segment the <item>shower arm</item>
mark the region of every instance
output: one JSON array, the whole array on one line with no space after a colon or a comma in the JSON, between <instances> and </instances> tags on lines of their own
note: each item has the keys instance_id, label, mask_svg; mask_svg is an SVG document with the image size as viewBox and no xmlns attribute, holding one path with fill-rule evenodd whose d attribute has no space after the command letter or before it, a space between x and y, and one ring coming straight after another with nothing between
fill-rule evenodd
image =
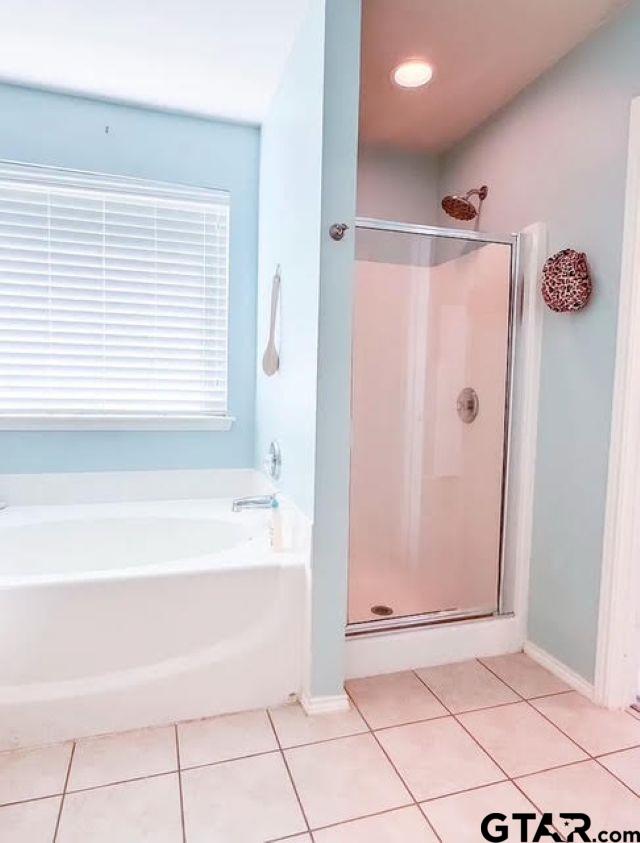
<instances>
[{"instance_id":1,"label":"shower arm","mask_svg":"<svg viewBox=\"0 0 640 843\"><path fill-rule=\"evenodd\" d=\"M477 189L472 189L467 192L465 196L468 200L472 196L479 196L480 201L484 201L487 197L488 193L488 188L485 184L481 188Z\"/></svg>"}]
</instances>

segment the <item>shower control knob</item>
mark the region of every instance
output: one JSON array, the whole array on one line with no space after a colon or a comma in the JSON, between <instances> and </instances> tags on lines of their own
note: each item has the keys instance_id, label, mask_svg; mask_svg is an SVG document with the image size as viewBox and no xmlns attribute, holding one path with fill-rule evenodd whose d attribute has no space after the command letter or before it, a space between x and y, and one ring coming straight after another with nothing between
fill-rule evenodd
<instances>
[{"instance_id":1,"label":"shower control knob","mask_svg":"<svg viewBox=\"0 0 640 843\"><path fill-rule=\"evenodd\" d=\"M279 444L275 439L270 444L268 452L263 463L264 468L271 479L277 480L280 478L282 465L282 456Z\"/></svg>"},{"instance_id":2,"label":"shower control knob","mask_svg":"<svg viewBox=\"0 0 640 843\"><path fill-rule=\"evenodd\" d=\"M463 423L468 424L472 423L477 417L479 410L479 399L475 390L471 387L466 387L460 393L457 400L457 412Z\"/></svg>"}]
</instances>

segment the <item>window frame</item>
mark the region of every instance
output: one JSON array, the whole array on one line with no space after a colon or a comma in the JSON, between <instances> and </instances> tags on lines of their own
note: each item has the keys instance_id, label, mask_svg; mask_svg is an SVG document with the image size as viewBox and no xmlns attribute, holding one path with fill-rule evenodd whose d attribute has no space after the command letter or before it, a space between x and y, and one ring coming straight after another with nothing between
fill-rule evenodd
<instances>
[{"instance_id":1,"label":"window frame","mask_svg":"<svg viewBox=\"0 0 640 843\"><path fill-rule=\"evenodd\" d=\"M230 261L231 219L231 196L228 190L193 186L162 181L36 164L0 159L0 181L5 184L13 181L46 184L48 179L51 185L80 190L94 190L104 193L121 194L206 204L223 201L228 208L226 286L226 364L225 381L226 407L224 412L214 414L172 415L152 414L109 415L87 413L66 415L0 414L0 431L174 431L229 431L236 420L229 410L230 287L231 283Z\"/></svg>"}]
</instances>

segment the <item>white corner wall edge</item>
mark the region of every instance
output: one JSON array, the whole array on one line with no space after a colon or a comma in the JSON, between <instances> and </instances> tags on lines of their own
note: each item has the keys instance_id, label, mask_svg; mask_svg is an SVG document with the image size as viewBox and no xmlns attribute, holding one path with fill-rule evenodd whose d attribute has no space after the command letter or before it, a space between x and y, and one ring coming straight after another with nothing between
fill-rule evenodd
<instances>
[{"instance_id":1,"label":"white corner wall edge","mask_svg":"<svg viewBox=\"0 0 640 843\"><path fill-rule=\"evenodd\" d=\"M346 693L337 695L311 697L306 694L302 694L300 698L300 704L307 715L316 715L333 713L347 711L350 709L350 702Z\"/></svg>"},{"instance_id":2,"label":"white corner wall edge","mask_svg":"<svg viewBox=\"0 0 640 843\"><path fill-rule=\"evenodd\" d=\"M521 651L524 641L524 631L519 620L512 616L494 618L435 626L348 638L346 644L346 678L351 679L449 663L480 657L485 657Z\"/></svg>"},{"instance_id":3,"label":"white corner wall edge","mask_svg":"<svg viewBox=\"0 0 640 843\"><path fill-rule=\"evenodd\" d=\"M521 231L521 268L523 285L520 316L521 322L518 331L521 359L513 378L520 378L520 402L512 421L511 429L513 466L510 473L508 494L513 489L513 500L508 502L507 519L513 518L513 580L508 595L505 587L505 598L509 599L502 607L504 611L513 610L525 630L527 621L531 548L532 542L539 399L542 345L543 307L538 282L547 253L547 225L537 221Z\"/></svg>"},{"instance_id":4,"label":"white corner wall edge","mask_svg":"<svg viewBox=\"0 0 640 843\"><path fill-rule=\"evenodd\" d=\"M534 661L572 688L591 700L594 700L594 686L570 668L543 649L529 640L524 643L524 652Z\"/></svg>"},{"instance_id":5,"label":"white corner wall edge","mask_svg":"<svg viewBox=\"0 0 640 843\"><path fill-rule=\"evenodd\" d=\"M637 561L640 554L640 543L636 515L640 506L640 485L638 474L640 463L640 330L640 96L632 101L631 110L622 259L618 315L618 324L607 496L604 532L595 679L595 702L610 708L622 708L630 704L639 690L640 636L638 617L640 578Z\"/></svg>"}]
</instances>

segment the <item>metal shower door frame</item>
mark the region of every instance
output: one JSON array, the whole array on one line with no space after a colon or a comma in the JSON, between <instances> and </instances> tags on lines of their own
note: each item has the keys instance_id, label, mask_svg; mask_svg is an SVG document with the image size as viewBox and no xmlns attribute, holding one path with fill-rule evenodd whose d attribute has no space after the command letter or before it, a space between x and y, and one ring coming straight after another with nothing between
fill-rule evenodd
<instances>
[{"instance_id":1,"label":"metal shower door frame","mask_svg":"<svg viewBox=\"0 0 640 843\"><path fill-rule=\"evenodd\" d=\"M437 611L421 614L352 623L346 622L346 637L366 635L441 624L475 620L488 617L507 616L513 613L505 609L505 558L508 514L509 472L511 453L511 412L513 404L517 324L522 304L523 283L521 268L521 236L517 234L493 234L479 231L413 224L363 217L355 219L355 229L379 231L463 240L480 243L509 245L510 249L509 310L509 321L507 335L507 357L505 379L505 399L500 532L498 567L497 610L491 611L482 608L450 611Z\"/></svg>"}]
</instances>

